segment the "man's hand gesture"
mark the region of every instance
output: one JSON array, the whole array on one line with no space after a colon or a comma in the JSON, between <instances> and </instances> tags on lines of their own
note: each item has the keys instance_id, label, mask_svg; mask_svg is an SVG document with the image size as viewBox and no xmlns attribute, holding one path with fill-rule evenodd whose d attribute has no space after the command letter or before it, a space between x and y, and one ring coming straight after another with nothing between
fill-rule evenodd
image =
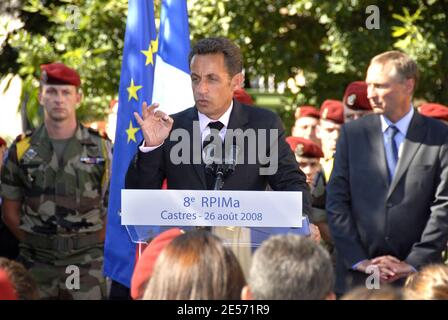
<instances>
[{"instance_id":1,"label":"man's hand gesture","mask_svg":"<svg viewBox=\"0 0 448 320\"><path fill-rule=\"evenodd\" d=\"M145 143L144 147L155 147L161 145L169 135L170 132L173 125L173 119L169 115L159 110L155 110L159 107L158 103L154 103L148 107L147 103L143 101L142 110L142 117L136 112L133 113L137 121L141 128L144 138Z\"/></svg>"}]
</instances>

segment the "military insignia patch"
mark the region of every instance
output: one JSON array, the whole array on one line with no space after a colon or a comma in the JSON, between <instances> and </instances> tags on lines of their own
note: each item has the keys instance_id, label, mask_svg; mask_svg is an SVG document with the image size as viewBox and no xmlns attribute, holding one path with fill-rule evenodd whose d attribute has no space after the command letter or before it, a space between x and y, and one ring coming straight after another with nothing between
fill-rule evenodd
<instances>
[{"instance_id":1,"label":"military insignia patch","mask_svg":"<svg viewBox=\"0 0 448 320\"><path fill-rule=\"evenodd\" d=\"M105 159L101 157L81 157L80 160L82 163L89 164L99 164L105 162Z\"/></svg>"},{"instance_id":2,"label":"military insignia patch","mask_svg":"<svg viewBox=\"0 0 448 320\"><path fill-rule=\"evenodd\" d=\"M348 96L347 99L347 103L349 106L353 106L356 100L356 94L352 94Z\"/></svg>"},{"instance_id":3,"label":"military insignia patch","mask_svg":"<svg viewBox=\"0 0 448 320\"><path fill-rule=\"evenodd\" d=\"M30 148L25 152L24 157L25 157L30 160L32 160L37 154L37 153L34 149Z\"/></svg>"}]
</instances>

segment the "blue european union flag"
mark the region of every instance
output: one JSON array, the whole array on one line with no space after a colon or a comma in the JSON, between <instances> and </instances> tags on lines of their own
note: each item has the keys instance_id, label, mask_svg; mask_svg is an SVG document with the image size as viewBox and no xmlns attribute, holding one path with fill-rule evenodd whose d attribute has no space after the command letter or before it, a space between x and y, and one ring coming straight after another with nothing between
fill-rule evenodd
<instances>
[{"instance_id":1,"label":"blue european union flag","mask_svg":"<svg viewBox=\"0 0 448 320\"><path fill-rule=\"evenodd\" d=\"M158 41L154 17L154 8L152 0L129 0L122 65L119 89L119 101L113 159L108 210L108 217L105 249L104 274L129 288L134 267L135 245L130 239L125 227L121 225L120 211L121 205L121 191L124 187L125 175L130 162L142 140L142 134L140 128L135 119L133 113L137 112L141 113L141 106L144 101L150 103L152 99L155 61L158 48Z\"/></svg>"}]
</instances>

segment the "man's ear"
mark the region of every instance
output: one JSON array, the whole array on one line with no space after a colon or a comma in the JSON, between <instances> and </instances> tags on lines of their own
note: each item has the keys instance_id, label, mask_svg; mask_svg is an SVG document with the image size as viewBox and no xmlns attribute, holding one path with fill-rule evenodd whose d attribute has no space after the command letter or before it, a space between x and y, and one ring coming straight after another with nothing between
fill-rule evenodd
<instances>
[{"instance_id":1,"label":"man's ear","mask_svg":"<svg viewBox=\"0 0 448 320\"><path fill-rule=\"evenodd\" d=\"M77 94L76 101L78 107L81 102L83 97L83 95L81 89L77 88Z\"/></svg>"},{"instance_id":2,"label":"man's ear","mask_svg":"<svg viewBox=\"0 0 448 320\"><path fill-rule=\"evenodd\" d=\"M232 89L235 90L239 87L242 87L244 80L244 75L241 73L239 73L233 76L231 81Z\"/></svg>"},{"instance_id":3,"label":"man's ear","mask_svg":"<svg viewBox=\"0 0 448 320\"><path fill-rule=\"evenodd\" d=\"M241 294L241 300L253 300L252 294L250 290L250 287L247 285L243 287Z\"/></svg>"},{"instance_id":4,"label":"man's ear","mask_svg":"<svg viewBox=\"0 0 448 320\"><path fill-rule=\"evenodd\" d=\"M40 105L42 105L42 92L43 90L42 85L39 89L38 96L38 100Z\"/></svg>"},{"instance_id":5,"label":"man's ear","mask_svg":"<svg viewBox=\"0 0 448 320\"><path fill-rule=\"evenodd\" d=\"M409 79L405 80L405 84L406 90L411 96L414 93L415 89L415 79Z\"/></svg>"}]
</instances>

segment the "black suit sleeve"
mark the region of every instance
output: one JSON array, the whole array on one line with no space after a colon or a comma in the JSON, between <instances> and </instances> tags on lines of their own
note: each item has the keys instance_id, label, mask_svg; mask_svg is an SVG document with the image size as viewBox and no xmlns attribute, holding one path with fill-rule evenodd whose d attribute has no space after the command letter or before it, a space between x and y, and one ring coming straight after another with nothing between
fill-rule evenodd
<instances>
[{"instance_id":1,"label":"black suit sleeve","mask_svg":"<svg viewBox=\"0 0 448 320\"><path fill-rule=\"evenodd\" d=\"M143 153L138 149L128 168L125 179L125 188L130 189L160 189L162 185L165 175L164 152L163 153L164 144L156 149L147 153Z\"/></svg>"},{"instance_id":2,"label":"black suit sleeve","mask_svg":"<svg viewBox=\"0 0 448 320\"><path fill-rule=\"evenodd\" d=\"M274 119L274 124L270 127L278 130L278 138L270 144L270 153L271 159L275 159L275 153L278 152L277 171L273 174L268 176L268 181L270 186L273 190L288 191L301 191L303 199L303 206L302 210L303 214L309 216L311 212L311 197L308 184L306 182L306 176L300 169L290 148L285 139L285 132L280 118L276 115Z\"/></svg>"},{"instance_id":3,"label":"black suit sleeve","mask_svg":"<svg viewBox=\"0 0 448 320\"><path fill-rule=\"evenodd\" d=\"M441 256L441 252L446 248L448 237L448 139L446 139L445 143L440 149L439 157L440 163L440 167L438 177L438 181L435 194L434 199L430 208L431 211L429 219L424 229L419 242L414 244L409 255L405 260L409 264L416 268L420 268L423 265L436 262L440 262Z\"/></svg>"},{"instance_id":4,"label":"black suit sleeve","mask_svg":"<svg viewBox=\"0 0 448 320\"><path fill-rule=\"evenodd\" d=\"M351 197L349 175L349 159L348 150L347 133L344 127L342 127L340 136L337 144L334 165L331 177L327 187L327 197L326 206L331 234L332 234L338 252L347 268L350 269L357 263L368 258L359 238L354 218L351 211Z\"/></svg>"}]
</instances>

